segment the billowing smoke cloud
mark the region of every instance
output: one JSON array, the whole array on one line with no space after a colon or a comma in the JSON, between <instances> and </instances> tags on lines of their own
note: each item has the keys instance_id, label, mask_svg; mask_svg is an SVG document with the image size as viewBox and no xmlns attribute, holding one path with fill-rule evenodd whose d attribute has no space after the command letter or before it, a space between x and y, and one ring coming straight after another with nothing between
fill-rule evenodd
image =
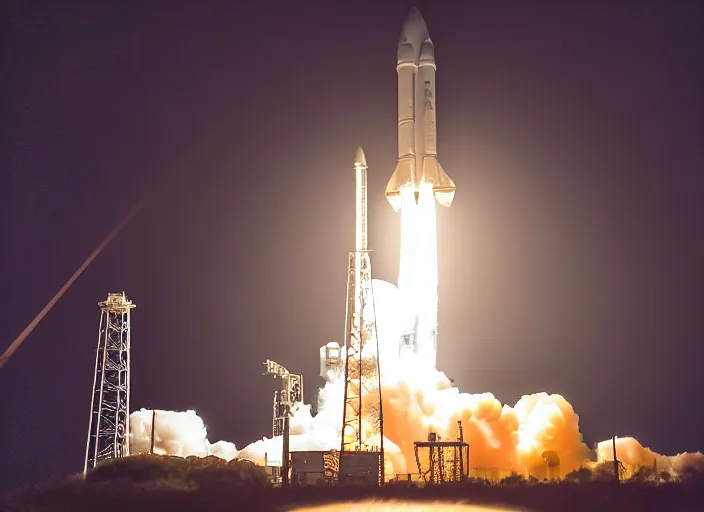
<instances>
[{"instance_id":1,"label":"billowing smoke cloud","mask_svg":"<svg viewBox=\"0 0 704 512\"><path fill-rule=\"evenodd\" d=\"M559 455L561 475L584 464L590 452L581 441L577 416L572 407L562 396L543 393L523 396L513 407L501 404L491 393L475 394L461 393L442 372L429 370L423 374L414 373L412 377L384 377L382 382L387 473L417 473L413 442L427 439L429 431L435 432L444 440L456 439L459 433L457 422L462 421L465 441L470 443L470 466L480 474L490 475L494 469L533 473L545 464L543 453L553 451ZM263 465L267 457L273 462L281 460L282 437L264 438L238 451L234 444L223 441L210 444L202 419L193 411L180 412L156 411L155 453L182 456L200 456L215 455L227 460L239 457ZM297 404L291 418L291 451L339 449L343 388L343 379L333 378L318 393L318 415L312 416L310 405ZM704 455L700 453L685 453L668 457L645 448L633 438L617 438L617 457L627 466L652 466L655 461L659 471L680 475L687 471L704 472ZM142 409L131 414L131 452L144 453L149 451L151 430L152 410ZM597 457L599 461L613 460L612 444L609 440L598 444Z\"/></svg>"},{"instance_id":2,"label":"billowing smoke cloud","mask_svg":"<svg viewBox=\"0 0 704 512\"><path fill-rule=\"evenodd\" d=\"M490 393L473 394L461 393L442 372L426 366L409 365L398 358L399 325L396 286L374 279L375 311L364 311L367 318L375 314L380 346L386 463L387 475L418 472L413 441L427 440L429 432L435 432L444 440L455 440L459 434L458 422L462 423L464 439L470 446L470 465L476 475L493 477L506 475L511 471L541 475L546 466L545 452L555 452L559 458L561 475L586 463L590 452L581 439L578 416L567 400L559 394L538 393L521 397L513 407L502 404ZM185 456L215 455L228 460L238 456L261 465L281 462L282 439L265 437L238 451L231 442L209 443L203 422L194 411L180 412L157 411L155 453ZM318 413L313 417L310 405L296 404L290 423L290 450L294 451L339 449L342 415L344 378L332 371L318 395ZM678 475L689 469L704 471L704 455L698 453L664 457L643 447L633 438L620 438L617 445L618 458L626 465L651 465L655 459L659 469ZM153 412L143 409L131 414L131 448L133 452L148 452ZM607 461L611 441L599 445L598 458Z\"/></svg>"},{"instance_id":3,"label":"billowing smoke cloud","mask_svg":"<svg viewBox=\"0 0 704 512\"><path fill-rule=\"evenodd\" d=\"M631 437L616 438L616 452L618 460L626 466L640 466L655 467L660 472L667 472L674 476L681 475L688 472L704 472L704 454L699 452L693 453L683 453L672 456L664 456L644 447L635 439ZM613 461L613 440L607 440L597 443L597 458L598 462Z\"/></svg>"},{"instance_id":4,"label":"billowing smoke cloud","mask_svg":"<svg viewBox=\"0 0 704 512\"><path fill-rule=\"evenodd\" d=\"M310 405L296 404L293 409L290 424L290 450L295 451L340 449L340 432L342 417L343 391L343 381L337 377L326 384L318 393L318 414L313 418ZM282 440L281 435L273 438L264 438L251 444L243 449L238 456L263 465L267 459L274 461L280 461L282 452Z\"/></svg>"},{"instance_id":5,"label":"billowing smoke cloud","mask_svg":"<svg viewBox=\"0 0 704 512\"><path fill-rule=\"evenodd\" d=\"M423 375L415 373L412 378L400 378L386 381L383 386L384 423L385 435L399 447L405 458L408 472L416 472L413 441L426 440L430 432L435 432L444 440L458 439L460 420L464 431L464 440L470 444L470 466L476 469L524 472L546 464L542 456L547 450L559 453L562 471L576 467L587 457L588 449L581 441L578 425L578 417L569 403L561 396L542 393L522 397L514 407L503 405L490 393L476 394L460 393L442 372L429 370Z\"/></svg>"},{"instance_id":6,"label":"billowing smoke cloud","mask_svg":"<svg viewBox=\"0 0 704 512\"><path fill-rule=\"evenodd\" d=\"M191 456L204 457L210 455L214 455L228 461L233 459L237 456L238 452L234 444L226 441L219 441L213 444L208 441L206 428L202 419L192 410L181 412L157 410L155 416L152 410L143 409L131 413L130 418L130 453L148 453L151 445L152 421L154 417L154 453L162 455L172 455L184 457Z\"/></svg>"},{"instance_id":7,"label":"billowing smoke cloud","mask_svg":"<svg viewBox=\"0 0 704 512\"><path fill-rule=\"evenodd\" d=\"M429 432L434 432L447 441L459 436L458 421L462 422L465 440L471 445L471 467L478 468L510 470L523 472L544 464L543 453L548 450L556 451L560 456L562 470L577 467L587 457L588 449L581 441L578 425L578 418L570 404L561 396L542 393L523 397L514 407L504 406L490 393L472 395L459 392L442 372L430 369L419 372L417 368L413 375L383 376L382 383L385 441L385 450L394 474L417 472L413 441L427 440ZM309 406L296 406L291 421L291 436L290 447L292 451L339 449L343 390L343 379L338 377L328 382L319 395L319 414L312 418ZM282 441L278 438L265 438L244 448L238 455L264 465L266 453L271 460L281 453Z\"/></svg>"}]
</instances>

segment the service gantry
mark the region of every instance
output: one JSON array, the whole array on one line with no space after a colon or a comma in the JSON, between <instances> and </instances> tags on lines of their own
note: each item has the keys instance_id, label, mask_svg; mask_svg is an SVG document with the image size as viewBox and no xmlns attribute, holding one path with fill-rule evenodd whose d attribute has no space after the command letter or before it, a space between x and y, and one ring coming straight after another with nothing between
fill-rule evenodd
<instances>
[{"instance_id":1,"label":"service gantry","mask_svg":"<svg viewBox=\"0 0 704 512\"><path fill-rule=\"evenodd\" d=\"M284 486L288 485L289 467L289 422L295 403L303 403L303 376L299 374L292 374L285 367L271 360L262 363L265 367L263 375L281 379L281 388L274 392L273 409L273 425L272 432L274 437L282 435L282 468L273 468L273 478L276 483L281 482Z\"/></svg>"}]
</instances>

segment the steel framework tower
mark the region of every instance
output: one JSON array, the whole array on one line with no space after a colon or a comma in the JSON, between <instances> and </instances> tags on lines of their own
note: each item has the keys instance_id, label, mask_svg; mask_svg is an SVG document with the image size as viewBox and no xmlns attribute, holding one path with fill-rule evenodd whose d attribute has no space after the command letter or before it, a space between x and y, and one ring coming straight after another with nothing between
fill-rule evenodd
<instances>
[{"instance_id":1,"label":"steel framework tower","mask_svg":"<svg viewBox=\"0 0 704 512\"><path fill-rule=\"evenodd\" d=\"M273 476L275 481L281 480L284 486L288 485L289 453L289 421L294 403L303 403L303 376L299 374L292 374L284 367L270 359L263 363L266 369L263 375L281 378L281 391L274 391L273 412L273 437L282 436L282 466L280 471L273 470Z\"/></svg>"},{"instance_id":2,"label":"steel framework tower","mask_svg":"<svg viewBox=\"0 0 704 512\"><path fill-rule=\"evenodd\" d=\"M383 422L378 342L375 318L375 309L369 252L367 248L367 199L366 195L367 181L367 164L362 148L358 148L354 165L356 181L356 250L349 253L344 360L345 384L338 482L342 484L379 484L383 482ZM365 311L371 313L365 318Z\"/></svg>"},{"instance_id":3,"label":"steel framework tower","mask_svg":"<svg viewBox=\"0 0 704 512\"><path fill-rule=\"evenodd\" d=\"M129 413L130 377L130 310L135 307L123 293L110 293L105 301L98 303L101 313L95 369L84 470L86 472L93 468L103 459L129 455Z\"/></svg>"}]
</instances>

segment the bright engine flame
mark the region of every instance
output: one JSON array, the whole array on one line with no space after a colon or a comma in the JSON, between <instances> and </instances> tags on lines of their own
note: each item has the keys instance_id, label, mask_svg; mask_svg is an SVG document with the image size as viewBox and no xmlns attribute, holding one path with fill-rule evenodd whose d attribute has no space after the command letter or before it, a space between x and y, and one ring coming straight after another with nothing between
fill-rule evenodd
<instances>
[{"instance_id":1,"label":"bright engine flame","mask_svg":"<svg viewBox=\"0 0 704 512\"><path fill-rule=\"evenodd\" d=\"M403 366L420 366L436 368L436 345L435 334L437 330L438 284L437 243L435 200L431 183L422 182L418 191L418 201L417 205L413 187L409 185L403 187L400 192L402 204L401 213L401 247L398 286L401 303L403 334L412 334L416 346L402 355L400 362Z\"/></svg>"}]
</instances>

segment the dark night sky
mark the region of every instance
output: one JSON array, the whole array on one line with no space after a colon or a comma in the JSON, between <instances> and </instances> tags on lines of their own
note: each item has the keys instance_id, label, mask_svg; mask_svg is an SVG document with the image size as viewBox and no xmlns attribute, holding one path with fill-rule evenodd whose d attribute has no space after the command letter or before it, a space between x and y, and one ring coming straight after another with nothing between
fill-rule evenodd
<instances>
[{"instance_id":1,"label":"dark night sky","mask_svg":"<svg viewBox=\"0 0 704 512\"><path fill-rule=\"evenodd\" d=\"M0 195L0 347L4 350L139 197L148 194L144 209L72 287L0 373L0 488L82 469L99 315L96 303L110 292L124 290L137 305L132 322L132 408L197 409L207 424L211 441L227 439L242 447L270 432L273 382L261 376L261 362L268 357L305 374L308 399L317 389L317 347L340 338L343 330L347 253L353 243L353 155L358 144L364 147L370 167L370 240L376 277L396 282L398 260L398 221L382 194L397 156L395 47L410 1L308 2L207 3L166 3L16 2L2 14L3 138ZM521 395L544 390L562 394L575 406L587 444L616 435L632 435L661 453L704 450L702 364L704 129L704 10L699 2L587 2L579 9L518 2L428 2L419 4L437 48L439 159L459 187L454 206L439 213L440 309L439 365L464 392L491 392L512 406Z\"/></svg>"}]
</instances>

